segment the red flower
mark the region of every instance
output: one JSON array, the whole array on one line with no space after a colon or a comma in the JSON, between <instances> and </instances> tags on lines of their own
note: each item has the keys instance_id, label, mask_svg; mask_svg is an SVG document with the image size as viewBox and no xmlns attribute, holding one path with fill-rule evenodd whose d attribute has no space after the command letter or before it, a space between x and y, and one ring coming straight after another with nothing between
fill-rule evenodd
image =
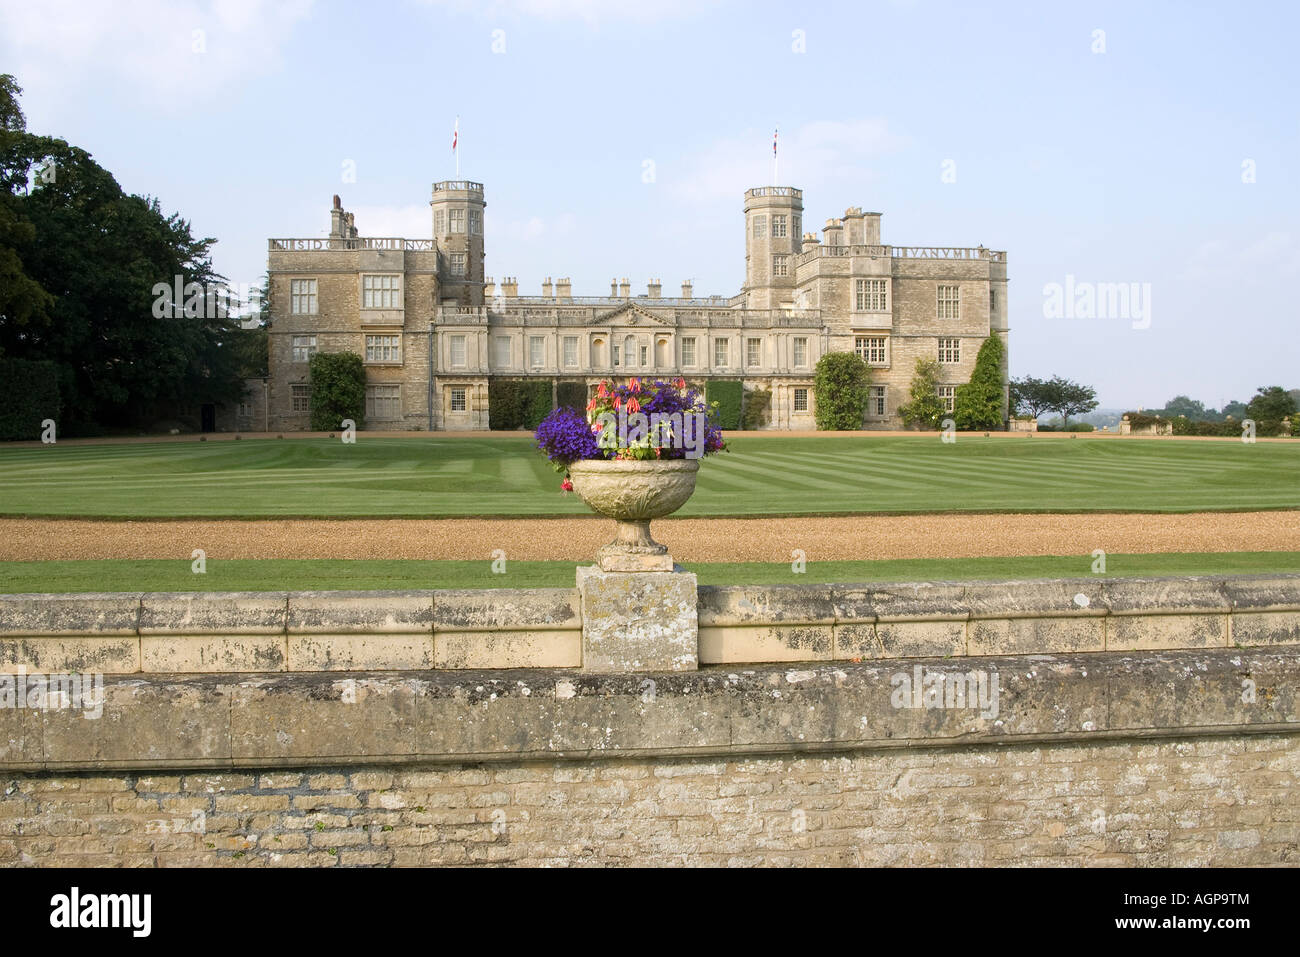
<instances>
[{"instance_id":1,"label":"red flower","mask_svg":"<svg viewBox=\"0 0 1300 957\"><path fill-rule=\"evenodd\" d=\"M613 403L614 408L617 409L621 408L622 400L620 397L616 396L615 395Z\"/></svg>"},{"instance_id":2,"label":"red flower","mask_svg":"<svg viewBox=\"0 0 1300 957\"><path fill-rule=\"evenodd\" d=\"M685 390L686 384L684 378L680 377L674 381L674 385L680 390Z\"/></svg>"},{"instance_id":3,"label":"red flower","mask_svg":"<svg viewBox=\"0 0 1300 957\"><path fill-rule=\"evenodd\" d=\"M631 391L636 392L640 391L640 380L636 377L632 377L629 382L629 387Z\"/></svg>"},{"instance_id":4,"label":"red flower","mask_svg":"<svg viewBox=\"0 0 1300 957\"><path fill-rule=\"evenodd\" d=\"M630 413L635 413L640 411L640 405L637 399L635 397L627 399L627 411Z\"/></svg>"},{"instance_id":5,"label":"red flower","mask_svg":"<svg viewBox=\"0 0 1300 957\"><path fill-rule=\"evenodd\" d=\"M573 485L570 479L566 478L562 481L561 488L562 492L568 493L573 491Z\"/></svg>"},{"instance_id":6,"label":"red flower","mask_svg":"<svg viewBox=\"0 0 1300 957\"><path fill-rule=\"evenodd\" d=\"M590 411L595 409L598 404L597 400L594 396L587 405L587 409Z\"/></svg>"},{"instance_id":7,"label":"red flower","mask_svg":"<svg viewBox=\"0 0 1300 957\"><path fill-rule=\"evenodd\" d=\"M610 394L606 383L603 379L598 385L597 395L601 397L606 397Z\"/></svg>"}]
</instances>

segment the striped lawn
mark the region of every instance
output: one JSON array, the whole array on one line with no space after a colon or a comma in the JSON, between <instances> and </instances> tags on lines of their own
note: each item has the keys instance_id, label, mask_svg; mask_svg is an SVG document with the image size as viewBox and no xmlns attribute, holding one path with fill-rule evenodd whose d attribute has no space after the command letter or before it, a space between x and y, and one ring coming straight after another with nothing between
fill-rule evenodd
<instances>
[{"instance_id":1,"label":"striped lawn","mask_svg":"<svg viewBox=\"0 0 1300 957\"><path fill-rule=\"evenodd\" d=\"M1125 511L1168 512L1300 508L1300 444L1082 438L1078 440L964 435L946 445L934 434L912 438L743 436L732 441L732 451L704 460L697 491L680 516L720 516L987 511ZM0 447L0 515L123 518L194 518L519 516L587 513L580 499L559 494L559 478L525 436L478 439L371 439L362 434L354 445L326 439Z\"/></svg>"},{"instance_id":2,"label":"striped lawn","mask_svg":"<svg viewBox=\"0 0 1300 957\"><path fill-rule=\"evenodd\" d=\"M356 560L207 560L205 574L194 574L189 559L179 560L119 560L0 562L0 593L325 590L574 587L577 562L507 561L504 573L494 573L489 561ZM701 584L796 584L842 582L1065 578L1104 578L1146 576L1227 575L1300 572L1300 552L1239 552L1219 553L1107 554L1107 574L1093 576L1091 555L821 562L809 563L804 573L796 574L788 563L688 563L686 567L697 574Z\"/></svg>"}]
</instances>

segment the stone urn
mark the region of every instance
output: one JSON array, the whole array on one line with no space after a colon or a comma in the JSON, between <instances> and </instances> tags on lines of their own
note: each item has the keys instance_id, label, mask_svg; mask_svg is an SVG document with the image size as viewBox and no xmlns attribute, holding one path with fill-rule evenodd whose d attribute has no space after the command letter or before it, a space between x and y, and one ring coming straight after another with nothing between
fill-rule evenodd
<instances>
[{"instance_id":1,"label":"stone urn","mask_svg":"<svg viewBox=\"0 0 1300 957\"><path fill-rule=\"evenodd\" d=\"M673 571L674 563L666 547L654 541L650 534L650 520L672 514L683 505L694 492L699 464L699 459L648 460L581 460L569 465L568 472L574 490L592 510L617 521L616 539L598 551L598 567L607 572Z\"/></svg>"}]
</instances>

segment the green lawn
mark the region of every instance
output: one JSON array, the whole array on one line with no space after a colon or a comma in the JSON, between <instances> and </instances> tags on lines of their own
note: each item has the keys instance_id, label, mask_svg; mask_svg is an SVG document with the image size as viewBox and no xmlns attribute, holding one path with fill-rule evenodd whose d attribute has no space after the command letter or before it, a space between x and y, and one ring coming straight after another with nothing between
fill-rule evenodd
<instances>
[{"instance_id":1,"label":"green lawn","mask_svg":"<svg viewBox=\"0 0 1300 957\"><path fill-rule=\"evenodd\" d=\"M494 574L488 561L345 560L208 560L206 574L193 574L189 560L139 560L0 562L0 593L179 591L355 590L573 586L576 562L507 562L505 574ZM1240 552L1226 553L1107 554L1107 575L1091 575L1092 555L1073 556L820 562L809 563L805 573L795 575L788 564L744 563L697 563L684 566L698 575L701 584L795 584L813 582L842 582L1215 575L1300 572L1300 552Z\"/></svg>"},{"instance_id":2,"label":"green lawn","mask_svg":"<svg viewBox=\"0 0 1300 957\"><path fill-rule=\"evenodd\" d=\"M680 516L726 516L964 511L1179 511L1300 508L1300 444L1122 439L1055 439L961 435L953 445L927 434L915 438L745 436L732 440L733 451L704 460L695 494ZM559 479L525 435L483 439L370 439L363 435L352 445L325 439L0 447L0 515L124 518L187 518L522 516L588 513L580 499L559 494Z\"/></svg>"}]
</instances>

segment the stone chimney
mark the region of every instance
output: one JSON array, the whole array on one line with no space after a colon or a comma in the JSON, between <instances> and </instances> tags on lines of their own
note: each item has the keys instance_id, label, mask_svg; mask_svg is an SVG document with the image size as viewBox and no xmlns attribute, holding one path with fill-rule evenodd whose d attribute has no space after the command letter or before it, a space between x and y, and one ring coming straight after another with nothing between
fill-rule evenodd
<instances>
[{"instance_id":1,"label":"stone chimney","mask_svg":"<svg viewBox=\"0 0 1300 957\"><path fill-rule=\"evenodd\" d=\"M517 277L504 277L502 284L502 293L504 297L513 298L518 296Z\"/></svg>"},{"instance_id":2,"label":"stone chimney","mask_svg":"<svg viewBox=\"0 0 1300 957\"><path fill-rule=\"evenodd\" d=\"M652 299L657 299L661 298L661 291L662 287L660 279L651 279L648 285L648 297Z\"/></svg>"},{"instance_id":3,"label":"stone chimney","mask_svg":"<svg viewBox=\"0 0 1300 957\"><path fill-rule=\"evenodd\" d=\"M693 285L691 280L684 280L681 285L681 297L685 299L693 298Z\"/></svg>"},{"instance_id":4,"label":"stone chimney","mask_svg":"<svg viewBox=\"0 0 1300 957\"><path fill-rule=\"evenodd\" d=\"M806 232L803 236L803 244L805 247L810 246L820 245L820 241L814 232Z\"/></svg>"},{"instance_id":5,"label":"stone chimney","mask_svg":"<svg viewBox=\"0 0 1300 957\"><path fill-rule=\"evenodd\" d=\"M547 276L544 280L542 286L542 296L546 298L551 298L553 295L553 290L551 277Z\"/></svg>"},{"instance_id":6,"label":"stone chimney","mask_svg":"<svg viewBox=\"0 0 1300 957\"><path fill-rule=\"evenodd\" d=\"M623 277L619 283L619 289L618 298L630 298L630 283L628 277Z\"/></svg>"},{"instance_id":7,"label":"stone chimney","mask_svg":"<svg viewBox=\"0 0 1300 957\"><path fill-rule=\"evenodd\" d=\"M571 298L571 281L568 277L557 279L556 284L556 289L555 294L557 298L566 300Z\"/></svg>"},{"instance_id":8,"label":"stone chimney","mask_svg":"<svg viewBox=\"0 0 1300 957\"><path fill-rule=\"evenodd\" d=\"M827 220L823 231L824 243L829 246L838 246L843 245L843 225L841 220L832 218Z\"/></svg>"},{"instance_id":9,"label":"stone chimney","mask_svg":"<svg viewBox=\"0 0 1300 957\"><path fill-rule=\"evenodd\" d=\"M330 213L330 239L341 239L345 238L345 230L346 226L345 213L339 196L336 193L333 197L333 204Z\"/></svg>"},{"instance_id":10,"label":"stone chimney","mask_svg":"<svg viewBox=\"0 0 1300 957\"><path fill-rule=\"evenodd\" d=\"M487 276L489 277L485 277L484 290L484 295L485 299L490 299L495 298L495 285L493 277Z\"/></svg>"},{"instance_id":11,"label":"stone chimney","mask_svg":"<svg viewBox=\"0 0 1300 957\"><path fill-rule=\"evenodd\" d=\"M617 283L617 279L611 279L611 283L610 298L617 298L618 292Z\"/></svg>"},{"instance_id":12,"label":"stone chimney","mask_svg":"<svg viewBox=\"0 0 1300 957\"><path fill-rule=\"evenodd\" d=\"M878 212L868 212L863 214L864 232L864 244L869 245L881 245L881 220L882 214Z\"/></svg>"}]
</instances>

